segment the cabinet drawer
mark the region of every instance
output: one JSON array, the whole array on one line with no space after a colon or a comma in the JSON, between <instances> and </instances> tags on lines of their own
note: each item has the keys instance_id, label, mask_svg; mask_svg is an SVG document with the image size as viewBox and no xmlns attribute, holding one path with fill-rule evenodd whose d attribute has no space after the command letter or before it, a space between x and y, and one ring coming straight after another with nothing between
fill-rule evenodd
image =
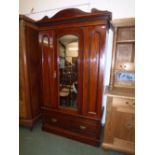
<instances>
[{"instance_id":1,"label":"cabinet drawer","mask_svg":"<svg viewBox=\"0 0 155 155\"><path fill-rule=\"evenodd\" d=\"M78 132L78 133L91 136L95 137L99 137L97 136L99 132L100 127L99 129L99 126L86 123L77 121L73 121L70 125L70 128L74 129L72 130L77 132Z\"/></svg>"},{"instance_id":2,"label":"cabinet drawer","mask_svg":"<svg viewBox=\"0 0 155 155\"><path fill-rule=\"evenodd\" d=\"M61 127L63 124L62 120L55 116L45 115L43 115L43 123L48 123L50 125L57 127Z\"/></svg>"},{"instance_id":3,"label":"cabinet drawer","mask_svg":"<svg viewBox=\"0 0 155 155\"><path fill-rule=\"evenodd\" d=\"M119 87L120 89L120 87L125 88L134 88L135 86L135 73L134 72L130 72L122 71L115 70L114 73L113 79L114 77L113 82L114 82L113 86L115 87Z\"/></svg>"},{"instance_id":4,"label":"cabinet drawer","mask_svg":"<svg viewBox=\"0 0 155 155\"><path fill-rule=\"evenodd\" d=\"M134 134L135 122L135 118L134 113L135 103L134 99L129 99L123 98L115 97L113 98L112 113L112 130L114 138L116 138L127 141L133 142L134 140Z\"/></svg>"},{"instance_id":5,"label":"cabinet drawer","mask_svg":"<svg viewBox=\"0 0 155 155\"><path fill-rule=\"evenodd\" d=\"M117 98L114 97L113 100L112 104L114 105L112 106L115 106L119 108L120 106L120 108L123 107L127 109L127 108L131 108L127 110L134 109L135 107L135 100L133 99L127 99L119 98L115 97Z\"/></svg>"},{"instance_id":6,"label":"cabinet drawer","mask_svg":"<svg viewBox=\"0 0 155 155\"><path fill-rule=\"evenodd\" d=\"M118 41L130 40L134 40L135 38L135 28L131 27L132 28L119 28L118 31Z\"/></svg>"},{"instance_id":7,"label":"cabinet drawer","mask_svg":"<svg viewBox=\"0 0 155 155\"><path fill-rule=\"evenodd\" d=\"M135 66L134 63L118 63L115 65L115 69L129 71L134 71L135 70Z\"/></svg>"},{"instance_id":8,"label":"cabinet drawer","mask_svg":"<svg viewBox=\"0 0 155 155\"><path fill-rule=\"evenodd\" d=\"M43 118L44 123L47 123L53 127L56 127L64 129L69 131L74 132L85 135L97 138L98 136L99 138L100 129L100 125L94 124L90 121L89 123L89 121L85 122L85 120L81 119L82 120L78 119L78 120L73 118L67 119L69 118L62 116L64 117L57 115L44 115Z\"/></svg>"}]
</instances>

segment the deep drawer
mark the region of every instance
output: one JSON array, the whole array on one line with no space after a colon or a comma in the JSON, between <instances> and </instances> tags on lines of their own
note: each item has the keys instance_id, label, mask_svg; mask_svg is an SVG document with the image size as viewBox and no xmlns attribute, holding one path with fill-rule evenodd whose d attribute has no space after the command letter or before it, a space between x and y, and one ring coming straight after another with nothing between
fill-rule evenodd
<instances>
[{"instance_id":1,"label":"deep drawer","mask_svg":"<svg viewBox=\"0 0 155 155\"><path fill-rule=\"evenodd\" d=\"M53 127L60 128L81 134L92 137L98 138L100 134L100 130L101 128L99 124L95 124L90 121L83 119L76 119L69 117L71 118L66 117L53 114L54 115L50 114L51 115L47 114L44 114L43 117L43 122L46 123L47 123Z\"/></svg>"}]
</instances>

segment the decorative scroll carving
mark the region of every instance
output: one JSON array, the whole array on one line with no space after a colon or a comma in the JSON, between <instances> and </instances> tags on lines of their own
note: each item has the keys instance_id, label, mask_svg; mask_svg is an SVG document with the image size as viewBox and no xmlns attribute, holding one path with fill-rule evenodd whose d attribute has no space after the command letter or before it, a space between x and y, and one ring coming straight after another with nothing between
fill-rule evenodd
<instances>
[{"instance_id":1,"label":"decorative scroll carving","mask_svg":"<svg viewBox=\"0 0 155 155\"><path fill-rule=\"evenodd\" d=\"M55 21L69 20L74 19L83 18L96 17L100 17L107 20L111 20L111 12L107 11L100 11L94 8L90 11L92 12L85 12L79 9L75 8L72 8L68 9L62 10L57 13L52 17L50 18L46 16L37 22L38 24L43 23L45 23Z\"/></svg>"}]
</instances>

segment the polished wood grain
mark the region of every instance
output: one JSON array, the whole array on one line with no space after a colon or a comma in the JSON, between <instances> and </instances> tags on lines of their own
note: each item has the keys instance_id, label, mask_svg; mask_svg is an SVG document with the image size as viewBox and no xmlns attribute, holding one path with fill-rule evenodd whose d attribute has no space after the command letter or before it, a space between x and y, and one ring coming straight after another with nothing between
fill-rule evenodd
<instances>
[{"instance_id":1,"label":"polished wood grain","mask_svg":"<svg viewBox=\"0 0 155 155\"><path fill-rule=\"evenodd\" d=\"M26 93L26 83L24 75L26 74L25 71L26 67L25 69L24 62L24 57L25 53L23 52L24 46L23 42L25 41L24 30L25 30L24 28L25 24L24 21L20 21L19 30L19 91L20 89L19 94L19 114L21 118L25 118L24 117L26 118L28 113L27 110L27 106L26 104L27 100L26 96L27 98L25 91Z\"/></svg>"},{"instance_id":2,"label":"polished wood grain","mask_svg":"<svg viewBox=\"0 0 155 155\"><path fill-rule=\"evenodd\" d=\"M104 71L105 65L105 49L107 33L109 26L109 21L111 18L111 13L107 11L101 11L93 9L91 13L86 13L80 10L76 9L67 9L59 12L53 17L50 18L46 17L36 23L38 27L39 31L39 52L41 56L42 72L42 103L43 125L43 130L61 135L81 141L89 144L98 145L100 144L101 132L102 103ZM59 86L60 80L59 73L59 53L58 42L59 38L63 36L69 34L74 35L78 37L79 47L79 54L77 60L78 75L77 79L78 86L77 105L77 109L69 108L60 106L59 91ZM46 40L47 44L45 46L43 42L45 36Z\"/></svg>"},{"instance_id":3,"label":"polished wood grain","mask_svg":"<svg viewBox=\"0 0 155 155\"><path fill-rule=\"evenodd\" d=\"M102 88L103 84L103 78L104 64L104 49L106 33L106 27L92 27L88 28L84 28L85 39L85 43L84 62L84 70L83 92L85 97L83 98L83 102L87 104L83 107L83 111L86 115L100 119L101 115L102 107L101 109L101 104L100 104L102 99L100 97L103 95L99 94L103 92ZM90 44L87 44L87 42L90 42ZM102 39L102 43L101 41Z\"/></svg>"},{"instance_id":4,"label":"polished wood grain","mask_svg":"<svg viewBox=\"0 0 155 155\"><path fill-rule=\"evenodd\" d=\"M51 51L52 49L50 47L50 36L48 32L43 32L39 35L41 35L41 40L40 44L42 59L42 79L43 81L42 86L43 100L43 104L46 106L51 106L50 102L52 98L53 95L51 93L52 90L50 88L52 87L50 82L51 68L51 62L49 58L50 56L51 58Z\"/></svg>"},{"instance_id":5,"label":"polished wood grain","mask_svg":"<svg viewBox=\"0 0 155 155\"><path fill-rule=\"evenodd\" d=\"M98 19L92 21L90 20L86 20L85 18L85 20L81 22L82 21L75 20L62 22L54 25L55 24L51 25L39 26L39 30L41 31L55 29L59 29L57 28L61 29L61 28L63 29L68 28L72 28L70 29L80 27L82 27L80 28L85 27L91 26L102 25L107 25L107 26L109 30L110 25L107 21L106 23L106 20ZM69 25L68 22L71 22Z\"/></svg>"},{"instance_id":6,"label":"polished wood grain","mask_svg":"<svg viewBox=\"0 0 155 155\"><path fill-rule=\"evenodd\" d=\"M104 82L103 84L105 61L105 42L108 29L110 25L109 22L111 19L111 12L105 11L100 11L96 9L92 9L91 13L84 12L78 9L67 9L59 12L52 18L48 18L46 17L37 22L23 15L20 16L20 117L20 124L23 124L32 127L33 123L40 117L40 105L42 109L43 123L43 130L55 133L90 144L95 145L100 145L101 131L102 101L103 90ZM67 34L72 34L79 37L78 75L78 90L77 111L70 108L64 108L59 105L59 58L57 41L59 37Z\"/></svg>"},{"instance_id":7,"label":"polished wood grain","mask_svg":"<svg viewBox=\"0 0 155 155\"><path fill-rule=\"evenodd\" d=\"M38 54L38 32L34 22L27 20L27 18L23 16L20 16L19 21L19 49L19 81L20 87L19 92L20 90L19 101L19 110L20 118L19 123L20 121L20 125L24 125L28 126L32 129L33 124L40 116L40 89L40 79L41 81L40 74L40 60L39 62L40 57Z\"/></svg>"},{"instance_id":8,"label":"polished wood grain","mask_svg":"<svg viewBox=\"0 0 155 155\"><path fill-rule=\"evenodd\" d=\"M74 139L91 144L98 146L100 143L100 139L101 125L99 122L100 121L93 120L89 118L86 118L86 117L73 114L70 114L54 110L43 110L43 130L51 132L51 131L60 135L66 136L70 138ZM83 137L82 139L80 138ZM90 140L91 138L91 142ZM66 134L67 132L67 135Z\"/></svg>"},{"instance_id":9,"label":"polished wood grain","mask_svg":"<svg viewBox=\"0 0 155 155\"><path fill-rule=\"evenodd\" d=\"M26 32L26 42L27 52L27 56L29 71L29 76L30 84L29 82L30 88L31 105L32 109L32 116L35 116L40 114L40 78L40 67L39 60L40 58L38 54L38 31L28 26L27 25ZM32 43L33 41L33 45Z\"/></svg>"},{"instance_id":10,"label":"polished wood grain","mask_svg":"<svg viewBox=\"0 0 155 155\"><path fill-rule=\"evenodd\" d=\"M72 19L75 22L77 22L77 20L81 21L85 21L83 19L91 20L95 19L95 20L100 18L101 19L102 19L108 22L109 21L111 20L111 12L107 11L101 11L96 9L92 9L90 13L82 11L82 10L74 8L69 8L71 9L67 9L60 11L53 16L54 17L49 18L46 16L42 19L38 21L37 20L37 24L41 26L44 25L42 26L49 25L53 25L59 23L59 24L65 21L66 22L71 22Z\"/></svg>"},{"instance_id":11,"label":"polished wood grain","mask_svg":"<svg viewBox=\"0 0 155 155\"><path fill-rule=\"evenodd\" d=\"M45 124L42 128L43 130L52 133L50 132L63 136L68 137L68 138L83 142L91 145L98 146L99 146L100 142L98 139L92 138L92 137L80 134L79 134L76 132L72 132L68 130L64 130L63 128L56 128L48 124Z\"/></svg>"},{"instance_id":12,"label":"polished wood grain","mask_svg":"<svg viewBox=\"0 0 155 155\"><path fill-rule=\"evenodd\" d=\"M52 112L52 113L49 114L51 115L46 115L45 113L44 118L44 122L52 125L53 126L61 128L68 129L70 131L80 133L78 134L89 135L87 136L98 138L98 134L97 134L100 128L100 125L96 123L94 122L96 121L92 121L88 119L84 118L74 117L76 116L71 117L70 115L64 115ZM70 123L71 122L73 123Z\"/></svg>"}]
</instances>

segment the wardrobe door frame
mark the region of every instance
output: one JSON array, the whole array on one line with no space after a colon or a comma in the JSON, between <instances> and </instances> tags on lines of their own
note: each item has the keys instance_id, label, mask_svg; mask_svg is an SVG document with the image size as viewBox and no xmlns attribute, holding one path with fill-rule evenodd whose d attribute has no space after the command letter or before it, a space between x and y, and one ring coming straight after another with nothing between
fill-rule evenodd
<instances>
[{"instance_id":1,"label":"wardrobe door frame","mask_svg":"<svg viewBox=\"0 0 155 155\"><path fill-rule=\"evenodd\" d=\"M54 56L55 58L53 42L54 38L54 31L50 30L45 30L47 31L41 31L39 34L39 41L40 51L41 61L40 59L42 66L42 100L42 106L45 107L52 109L56 109L58 108L55 95L55 80L54 75L55 65ZM43 40L46 36L48 40L48 55L45 56L43 44ZM48 65L49 66L44 66L44 65ZM46 91L44 90L47 89ZM45 79L46 77L46 81ZM48 89L47 87L48 85ZM48 64L45 64L46 63ZM47 71L44 71L45 70Z\"/></svg>"},{"instance_id":2,"label":"wardrobe door frame","mask_svg":"<svg viewBox=\"0 0 155 155\"><path fill-rule=\"evenodd\" d=\"M83 69L84 67L83 74L84 78L83 85L83 93L85 97L83 99L84 104L83 109L83 114L87 116L92 118L101 119L102 115L102 97L104 85L104 79L105 59L105 52L106 44L107 28L105 25L97 25L93 26L90 26L83 28L85 36L85 40L84 57L84 62Z\"/></svg>"},{"instance_id":3,"label":"wardrobe door frame","mask_svg":"<svg viewBox=\"0 0 155 155\"><path fill-rule=\"evenodd\" d=\"M83 51L84 47L83 40L83 32L81 28L80 30L80 27L75 28L67 27L68 28L64 28L56 29L55 32L55 38L54 43L55 47L55 54L56 52L55 59L57 60L56 65L56 72L57 78L56 82L57 88L57 96L58 110L61 111L74 114L81 114L82 109L83 93ZM59 38L65 35L74 35L78 37L79 39L78 61L78 93L77 100L78 98L77 105L77 111L75 108L75 110L71 108L65 108L60 106L59 103L60 103L59 98L59 57L58 42L58 38Z\"/></svg>"}]
</instances>

